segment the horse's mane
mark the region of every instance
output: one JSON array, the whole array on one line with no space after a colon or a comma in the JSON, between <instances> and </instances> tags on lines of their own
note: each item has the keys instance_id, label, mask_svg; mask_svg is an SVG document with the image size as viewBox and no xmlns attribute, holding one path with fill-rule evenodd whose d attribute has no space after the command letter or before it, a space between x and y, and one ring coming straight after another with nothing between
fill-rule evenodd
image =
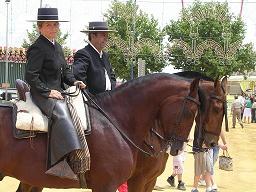
<instances>
[{"instance_id":1,"label":"horse's mane","mask_svg":"<svg viewBox=\"0 0 256 192\"><path fill-rule=\"evenodd\" d=\"M173 78L172 77L176 79L183 79L183 77L175 75L176 74L162 73L153 73L155 74L150 74L145 76L139 77L132 80L126 82L115 88L114 90L110 91L103 92L93 97L94 98L96 102L100 102L102 99L106 99L110 97L113 97L116 93L121 91L125 89L128 89L133 88L138 85L142 85L142 84L147 82L150 81L154 82L155 81L159 79L169 78Z\"/></svg>"},{"instance_id":2,"label":"horse's mane","mask_svg":"<svg viewBox=\"0 0 256 192\"><path fill-rule=\"evenodd\" d=\"M210 81L214 81L214 79L212 79L212 78L205 75L201 73L193 71L184 71L182 72L174 73L174 74L179 76L182 77L191 79L198 78L202 79L203 80Z\"/></svg>"},{"instance_id":3,"label":"horse's mane","mask_svg":"<svg viewBox=\"0 0 256 192\"><path fill-rule=\"evenodd\" d=\"M164 73L152 73L154 74L150 74L136 78L132 80L128 81L127 82L122 84L113 91L127 87L125 88L127 88L135 86L138 84L140 84L146 82L150 80L150 81L154 81L161 78L167 78L176 76L174 74Z\"/></svg>"},{"instance_id":4,"label":"horse's mane","mask_svg":"<svg viewBox=\"0 0 256 192\"><path fill-rule=\"evenodd\" d=\"M113 90L100 93L95 96L93 96L93 99L97 102L107 99L114 96L117 92L123 91L125 89L133 88L138 85L141 85L146 82L151 81L153 82L159 79L169 78L173 78L187 81L191 81L195 79L195 78L199 78L203 80L210 81L214 81L213 79L202 74L198 72L190 71L183 71L185 72L180 72L172 74L166 73L157 73L151 74L133 79L122 84ZM202 91L201 92L199 88L199 94L203 94Z\"/></svg>"}]
</instances>

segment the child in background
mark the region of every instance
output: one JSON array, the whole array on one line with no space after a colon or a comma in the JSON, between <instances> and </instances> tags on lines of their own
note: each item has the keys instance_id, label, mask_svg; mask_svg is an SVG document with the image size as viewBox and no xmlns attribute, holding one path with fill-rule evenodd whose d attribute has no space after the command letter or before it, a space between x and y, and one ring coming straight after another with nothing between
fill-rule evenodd
<instances>
[{"instance_id":1,"label":"child in background","mask_svg":"<svg viewBox=\"0 0 256 192\"><path fill-rule=\"evenodd\" d=\"M175 177L177 174L178 180L178 184L177 189L180 190L186 190L185 184L182 180L182 175L184 171L185 152L185 150L187 143L184 143L183 149L180 152L177 156L173 156L173 171L171 176L169 178L168 176L167 182L173 187L175 187ZM191 138L187 139L190 140L190 139Z\"/></svg>"}]
</instances>

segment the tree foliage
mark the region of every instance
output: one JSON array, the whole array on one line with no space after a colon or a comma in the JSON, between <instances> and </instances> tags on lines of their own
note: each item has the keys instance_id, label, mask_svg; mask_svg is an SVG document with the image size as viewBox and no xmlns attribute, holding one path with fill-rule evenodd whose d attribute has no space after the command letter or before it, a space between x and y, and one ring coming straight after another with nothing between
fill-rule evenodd
<instances>
[{"instance_id":1,"label":"tree foliage","mask_svg":"<svg viewBox=\"0 0 256 192\"><path fill-rule=\"evenodd\" d=\"M173 66L178 69L198 71L214 78L220 77L226 75L230 75L235 72L245 74L245 72L253 70L255 66L256 56L251 43L245 44L241 44L245 36L245 25L241 18L233 15L229 10L227 3L211 2L206 2L204 3L197 1L181 12L181 16L177 21L171 20L169 25L165 27L169 42L171 42L169 47L166 52L167 57ZM185 42L183 48L177 47L176 38ZM201 44L204 42L209 42L213 40L218 48L209 47L209 43ZM193 56L203 50L203 54L196 58Z\"/></svg>"},{"instance_id":2,"label":"tree foliage","mask_svg":"<svg viewBox=\"0 0 256 192\"><path fill-rule=\"evenodd\" d=\"M163 38L163 34L158 28L158 21L140 10L138 6L131 0L124 3L114 0L110 7L107 11L105 15L107 19L109 27L116 30L118 32L110 34L110 37L108 51L110 55L110 60L113 67L118 77L122 79L130 79L131 62L135 63L140 57L146 61L146 74L152 72L156 72L160 71L166 65L163 59L161 51L161 43ZM134 76L137 76L138 65L134 65Z\"/></svg>"},{"instance_id":3,"label":"tree foliage","mask_svg":"<svg viewBox=\"0 0 256 192\"><path fill-rule=\"evenodd\" d=\"M23 48L27 48L34 43L39 36L40 35L38 30L37 28L37 24L35 23L33 23L32 29L31 33L28 29L27 32L27 39L24 39L23 42L22 46ZM72 52L69 47L65 46L66 42L67 39L69 34L68 33L64 33L64 34L59 30L58 34L57 35L56 41L63 47L64 55L66 56L71 55Z\"/></svg>"}]
</instances>

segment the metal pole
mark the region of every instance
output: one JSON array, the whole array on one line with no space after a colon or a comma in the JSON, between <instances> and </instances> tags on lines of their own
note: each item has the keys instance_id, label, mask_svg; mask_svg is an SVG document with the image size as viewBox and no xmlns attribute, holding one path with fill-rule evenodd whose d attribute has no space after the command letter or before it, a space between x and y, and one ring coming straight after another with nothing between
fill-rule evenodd
<instances>
[{"instance_id":1,"label":"metal pole","mask_svg":"<svg viewBox=\"0 0 256 192\"><path fill-rule=\"evenodd\" d=\"M40 9L42 6L42 0L40 0Z\"/></svg>"},{"instance_id":2,"label":"metal pole","mask_svg":"<svg viewBox=\"0 0 256 192\"><path fill-rule=\"evenodd\" d=\"M134 78L133 70L134 72L133 67L133 57L132 57L130 65L131 65L131 70L130 72L131 80Z\"/></svg>"},{"instance_id":3,"label":"metal pole","mask_svg":"<svg viewBox=\"0 0 256 192\"><path fill-rule=\"evenodd\" d=\"M181 0L182 6L182 10L184 10L184 2L185 1Z\"/></svg>"},{"instance_id":4,"label":"metal pole","mask_svg":"<svg viewBox=\"0 0 256 192\"><path fill-rule=\"evenodd\" d=\"M244 0L241 0L241 4L239 17L243 16L242 15L243 7Z\"/></svg>"},{"instance_id":5,"label":"metal pole","mask_svg":"<svg viewBox=\"0 0 256 192\"><path fill-rule=\"evenodd\" d=\"M7 6L7 10L6 25L6 53L5 58L6 56L5 71L5 83L6 83L5 98L6 102L8 98L7 99L8 93L7 94L8 85L8 56L9 50L8 39L9 27L8 22L9 24L9 8L8 6L10 2L10 0L5 0Z\"/></svg>"},{"instance_id":6,"label":"metal pole","mask_svg":"<svg viewBox=\"0 0 256 192\"><path fill-rule=\"evenodd\" d=\"M130 49L134 50L134 52L132 52L131 67L131 79L135 78L134 77L134 71L133 67L134 69L134 63L132 62L135 62L135 54L134 46L135 42L134 44L135 40L135 34L136 22L135 24L136 20L136 0L134 0L134 7L133 14L133 18L132 23L133 21L132 25L133 23L133 29L132 40L131 44L132 48Z\"/></svg>"}]
</instances>

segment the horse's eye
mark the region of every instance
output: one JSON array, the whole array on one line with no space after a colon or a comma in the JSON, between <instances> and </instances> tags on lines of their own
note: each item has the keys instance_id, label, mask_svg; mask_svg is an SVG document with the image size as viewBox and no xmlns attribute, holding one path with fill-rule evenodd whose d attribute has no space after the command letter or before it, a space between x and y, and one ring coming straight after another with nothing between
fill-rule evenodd
<instances>
[{"instance_id":1,"label":"horse's eye","mask_svg":"<svg viewBox=\"0 0 256 192\"><path fill-rule=\"evenodd\" d=\"M212 102L213 104L212 108L214 111L219 113L223 108L223 103L221 101L217 100L216 100Z\"/></svg>"},{"instance_id":2,"label":"horse's eye","mask_svg":"<svg viewBox=\"0 0 256 192\"><path fill-rule=\"evenodd\" d=\"M187 115L187 117L195 116L197 112L197 106L194 105L192 106L186 110L185 111L185 115Z\"/></svg>"}]
</instances>

